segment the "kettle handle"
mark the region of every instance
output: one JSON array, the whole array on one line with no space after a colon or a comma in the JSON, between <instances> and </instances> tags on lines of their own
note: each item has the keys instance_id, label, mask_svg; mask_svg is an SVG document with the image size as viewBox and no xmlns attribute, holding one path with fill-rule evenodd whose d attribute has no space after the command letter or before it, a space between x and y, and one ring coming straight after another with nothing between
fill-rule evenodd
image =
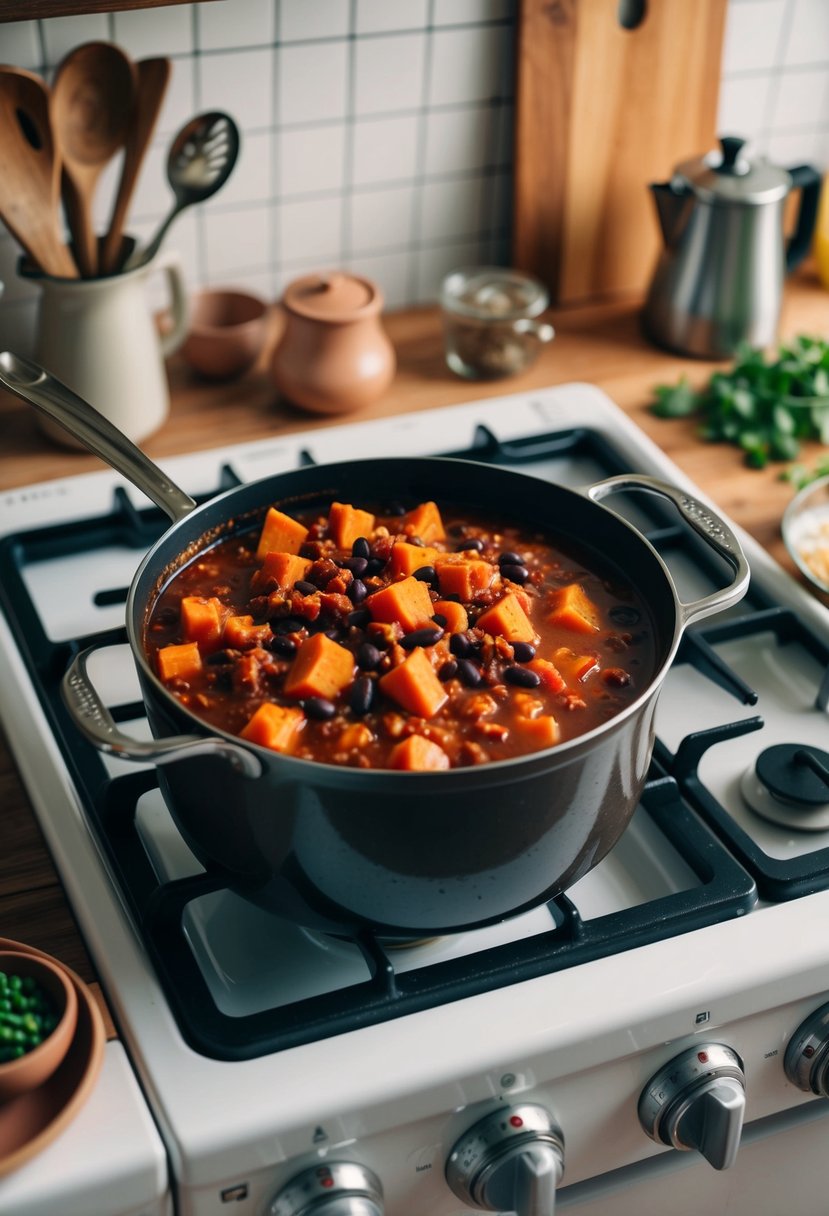
<instances>
[{"instance_id":1,"label":"kettle handle","mask_svg":"<svg viewBox=\"0 0 829 1216\"><path fill-rule=\"evenodd\" d=\"M792 182L792 188L802 191L795 230L786 247L786 268L787 274L795 269L809 252L816 221L822 178L820 173L810 165L800 165L788 169Z\"/></svg>"}]
</instances>

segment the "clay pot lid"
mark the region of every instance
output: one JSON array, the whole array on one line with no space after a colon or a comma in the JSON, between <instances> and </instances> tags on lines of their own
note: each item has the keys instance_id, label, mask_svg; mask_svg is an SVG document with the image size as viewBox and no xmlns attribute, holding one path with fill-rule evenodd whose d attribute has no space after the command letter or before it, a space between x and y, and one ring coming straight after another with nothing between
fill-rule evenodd
<instances>
[{"instance_id":1,"label":"clay pot lid","mask_svg":"<svg viewBox=\"0 0 829 1216\"><path fill-rule=\"evenodd\" d=\"M378 313L382 306L382 295L378 286L368 278L337 271L329 273L314 273L295 280L286 287L283 297L283 305L294 314L308 319L335 324L349 323Z\"/></svg>"}]
</instances>

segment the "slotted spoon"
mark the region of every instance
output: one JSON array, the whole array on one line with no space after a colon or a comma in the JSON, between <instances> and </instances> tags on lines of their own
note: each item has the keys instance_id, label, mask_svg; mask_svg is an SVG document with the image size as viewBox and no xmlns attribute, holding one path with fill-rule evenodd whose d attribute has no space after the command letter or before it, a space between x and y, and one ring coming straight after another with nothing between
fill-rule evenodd
<instances>
[{"instance_id":1,"label":"slotted spoon","mask_svg":"<svg viewBox=\"0 0 829 1216\"><path fill-rule=\"evenodd\" d=\"M179 131L171 146L167 162L167 177L175 197L175 204L148 245L135 251L127 261L124 270L130 270L147 263L155 256L173 220L186 208L195 203L203 201L215 194L227 180L235 164L239 153L240 139L238 128L232 118L224 112L213 111L196 116Z\"/></svg>"}]
</instances>

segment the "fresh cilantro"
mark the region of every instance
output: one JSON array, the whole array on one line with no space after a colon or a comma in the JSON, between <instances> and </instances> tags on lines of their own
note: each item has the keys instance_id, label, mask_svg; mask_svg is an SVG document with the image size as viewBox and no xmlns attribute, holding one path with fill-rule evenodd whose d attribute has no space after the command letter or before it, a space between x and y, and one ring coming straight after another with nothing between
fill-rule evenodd
<instances>
[{"instance_id":1,"label":"fresh cilantro","mask_svg":"<svg viewBox=\"0 0 829 1216\"><path fill-rule=\"evenodd\" d=\"M741 346L730 371L716 371L701 390L695 392L684 375L674 386L655 386L652 412L662 418L697 417L699 437L712 442L728 442L741 448L750 467L763 468L771 461L796 460L802 440L817 440L829 446L829 341L802 335L780 346L777 357L767 361L763 351Z\"/></svg>"}]
</instances>

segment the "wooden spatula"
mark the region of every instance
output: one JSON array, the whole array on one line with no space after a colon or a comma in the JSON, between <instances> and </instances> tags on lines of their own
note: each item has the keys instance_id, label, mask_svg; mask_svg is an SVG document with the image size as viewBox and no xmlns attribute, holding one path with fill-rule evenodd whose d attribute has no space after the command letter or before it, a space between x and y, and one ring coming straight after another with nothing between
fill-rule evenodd
<instances>
[{"instance_id":1,"label":"wooden spatula","mask_svg":"<svg viewBox=\"0 0 829 1216\"><path fill-rule=\"evenodd\" d=\"M142 59L136 65L136 84L135 105L126 141L121 176L108 230L103 242L100 258L100 273L112 274L121 267L124 224L145 155L153 134L168 85L171 71L171 63L166 57Z\"/></svg>"},{"instance_id":2,"label":"wooden spatula","mask_svg":"<svg viewBox=\"0 0 829 1216\"><path fill-rule=\"evenodd\" d=\"M53 141L49 118L49 90L41 78L26 70L8 66L0 67L0 215L15 239L46 274L68 278L78 278L78 269L62 236L60 225L60 192L61 162Z\"/></svg>"}]
</instances>

